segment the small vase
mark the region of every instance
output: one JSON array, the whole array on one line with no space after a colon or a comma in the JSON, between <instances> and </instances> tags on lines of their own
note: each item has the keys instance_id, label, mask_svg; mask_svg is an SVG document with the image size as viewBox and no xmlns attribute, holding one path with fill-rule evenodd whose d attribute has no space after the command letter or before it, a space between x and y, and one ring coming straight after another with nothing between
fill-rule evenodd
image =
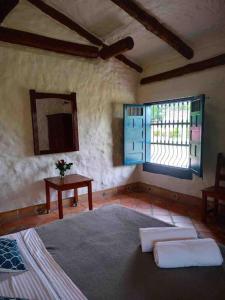
<instances>
[{"instance_id":1,"label":"small vase","mask_svg":"<svg viewBox=\"0 0 225 300\"><path fill-rule=\"evenodd\" d=\"M64 171L60 171L60 178L61 180L64 179L65 173Z\"/></svg>"}]
</instances>

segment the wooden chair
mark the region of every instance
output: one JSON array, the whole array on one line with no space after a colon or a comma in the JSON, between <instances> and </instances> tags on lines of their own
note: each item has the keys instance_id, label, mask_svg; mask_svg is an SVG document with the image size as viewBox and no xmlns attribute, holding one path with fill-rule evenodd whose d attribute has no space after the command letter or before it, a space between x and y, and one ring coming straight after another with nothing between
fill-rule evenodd
<instances>
[{"instance_id":1,"label":"wooden chair","mask_svg":"<svg viewBox=\"0 0 225 300\"><path fill-rule=\"evenodd\" d=\"M202 220L207 223L207 213L213 210L208 210L207 206L208 202L207 204L208 197L210 197L214 198L214 215L217 216L218 212L218 208L219 200L224 200L225 202L225 187L221 187L220 184L221 181L225 181L225 156L221 153L219 153L217 157L216 175L215 178L215 185L202 190Z\"/></svg>"}]
</instances>

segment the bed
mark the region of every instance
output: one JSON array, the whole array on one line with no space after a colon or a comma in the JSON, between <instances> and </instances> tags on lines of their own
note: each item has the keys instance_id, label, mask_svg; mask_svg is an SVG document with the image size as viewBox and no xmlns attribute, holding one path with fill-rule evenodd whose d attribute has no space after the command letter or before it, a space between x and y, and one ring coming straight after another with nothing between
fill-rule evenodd
<instances>
[{"instance_id":1,"label":"bed","mask_svg":"<svg viewBox=\"0 0 225 300\"><path fill-rule=\"evenodd\" d=\"M87 212L48 224L35 229L50 256L54 258L54 262L61 268L72 282L78 294L77 298L95 300L127 299L131 300L160 299L186 300L191 299L225 299L225 263L220 267L216 267L169 269L160 269L155 265L152 253L141 253L138 229L144 227L169 226L160 221L119 205L113 205L100 208L91 212ZM225 250L224 246L220 246L223 257L225 258Z\"/></svg>"}]
</instances>

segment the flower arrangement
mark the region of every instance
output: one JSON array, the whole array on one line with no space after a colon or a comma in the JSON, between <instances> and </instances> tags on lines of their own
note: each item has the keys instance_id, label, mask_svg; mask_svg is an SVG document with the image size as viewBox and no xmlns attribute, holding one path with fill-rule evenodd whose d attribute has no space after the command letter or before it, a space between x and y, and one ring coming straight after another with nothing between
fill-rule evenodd
<instances>
[{"instance_id":1,"label":"flower arrangement","mask_svg":"<svg viewBox=\"0 0 225 300\"><path fill-rule=\"evenodd\" d=\"M59 160L54 164L56 165L56 169L58 169L60 173L61 178L63 178L65 176L65 172L70 169L72 168L70 167L74 164L72 163L65 163L67 162L63 160Z\"/></svg>"}]
</instances>

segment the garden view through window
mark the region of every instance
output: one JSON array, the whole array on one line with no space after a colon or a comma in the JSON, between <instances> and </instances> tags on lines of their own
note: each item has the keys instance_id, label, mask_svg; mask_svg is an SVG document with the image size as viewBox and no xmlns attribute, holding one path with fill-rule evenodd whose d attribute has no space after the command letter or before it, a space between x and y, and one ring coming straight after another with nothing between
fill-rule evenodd
<instances>
[{"instance_id":1,"label":"garden view through window","mask_svg":"<svg viewBox=\"0 0 225 300\"><path fill-rule=\"evenodd\" d=\"M190 112L191 104L189 100L184 101L171 101L164 103L157 103L151 105L150 114L151 114L150 121L150 138L151 142L149 146L150 148L150 162L153 163L176 167L189 168L189 157L190 135Z\"/></svg>"}]
</instances>

